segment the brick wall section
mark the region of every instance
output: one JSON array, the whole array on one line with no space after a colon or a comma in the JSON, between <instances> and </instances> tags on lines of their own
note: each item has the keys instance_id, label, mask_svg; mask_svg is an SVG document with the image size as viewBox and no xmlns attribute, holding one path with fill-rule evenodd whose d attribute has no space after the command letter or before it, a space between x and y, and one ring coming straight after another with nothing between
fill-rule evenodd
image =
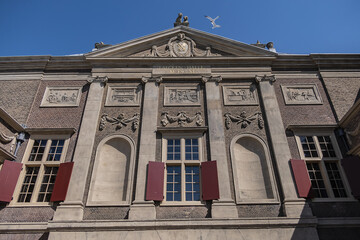
<instances>
[{"instance_id":1,"label":"brick wall section","mask_svg":"<svg viewBox=\"0 0 360 240\"><path fill-rule=\"evenodd\" d=\"M278 217L280 213L280 205L238 205L237 207L239 218L250 217Z\"/></svg>"},{"instance_id":2,"label":"brick wall section","mask_svg":"<svg viewBox=\"0 0 360 240\"><path fill-rule=\"evenodd\" d=\"M128 218L128 212L130 208L128 207L86 207L84 210L84 220L115 220L124 219Z\"/></svg>"},{"instance_id":3,"label":"brick wall section","mask_svg":"<svg viewBox=\"0 0 360 240\"><path fill-rule=\"evenodd\" d=\"M21 124L25 124L28 116L35 96L39 85L40 81L35 80L29 81L12 81L0 81L0 106L15 119Z\"/></svg>"},{"instance_id":4,"label":"brick wall section","mask_svg":"<svg viewBox=\"0 0 360 240\"><path fill-rule=\"evenodd\" d=\"M54 213L54 209L53 208L49 206L43 207L9 207L1 206L0 209L0 223L3 222L46 222L52 219Z\"/></svg>"},{"instance_id":5,"label":"brick wall section","mask_svg":"<svg viewBox=\"0 0 360 240\"><path fill-rule=\"evenodd\" d=\"M156 209L156 219L174 219L195 218L208 218L210 215L209 211L210 211L208 206L199 206L179 207L161 206L157 206Z\"/></svg>"},{"instance_id":6,"label":"brick wall section","mask_svg":"<svg viewBox=\"0 0 360 240\"><path fill-rule=\"evenodd\" d=\"M329 94L339 120L341 120L348 110L352 107L356 100L360 98L360 78L330 78L324 77L323 79Z\"/></svg>"},{"instance_id":7,"label":"brick wall section","mask_svg":"<svg viewBox=\"0 0 360 240\"><path fill-rule=\"evenodd\" d=\"M0 239L5 240L47 240L49 236L49 233L22 233L20 234L0 234Z\"/></svg>"},{"instance_id":8,"label":"brick wall section","mask_svg":"<svg viewBox=\"0 0 360 240\"><path fill-rule=\"evenodd\" d=\"M336 121L332 111L331 107L320 79L315 78L309 79L280 79L278 78L274 84L276 94L285 130L290 125L327 125L336 124ZM323 104L319 105L285 105L285 103L281 88L281 85L291 85L293 84L316 84L323 102ZM293 158L299 158L299 154L295 139L292 134L287 131L287 135L291 154Z\"/></svg>"}]
</instances>

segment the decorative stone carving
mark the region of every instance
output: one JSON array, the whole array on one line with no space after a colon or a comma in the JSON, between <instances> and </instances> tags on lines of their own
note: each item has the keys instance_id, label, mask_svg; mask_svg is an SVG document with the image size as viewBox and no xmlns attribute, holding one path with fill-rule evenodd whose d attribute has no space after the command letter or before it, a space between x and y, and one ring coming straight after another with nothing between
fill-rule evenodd
<instances>
[{"instance_id":1,"label":"decorative stone carving","mask_svg":"<svg viewBox=\"0 0 360 240\"><path fill-rule=\"evenodd\" d=\"M41 103L41 107L75 107L79 105L82 87L46 87L46 89Z\"/></svg>"},{"instance_id":2,"label":"decorative stone carving","mask_svg":"<svg viewBox=\"0 0 360 240\"><path fill-rule=\"evenodd\" d=\"M16 146L16 142L18 134L19 133L15 133L15 135L13 136L8 136L5 134L1 132L0 133L0 142L4 143L5 144L11 143L10 148L10 153L12 153L14 149L15 144Z\"/></svg>"},{"instance_id":3,"label":"decorative stone carving","mask_svg":"<svg viewBox=\"0 0 360 240\"><path fill-rule=\"evenodd\" d=\"M289 105L296 104L294 105L303 104L322 104L322 100L321 98L317 87L316 84L305 84L303 85L291 85L281 86L282 91L284 98L286 104Z\"/></svg>"},{"instance_id":4,"label":"decorative stone carving","mask_svg":"<svg viewBox=\"0 0 360 240\"><path fill-rule=\"evenodd\" d=\"M259 83L262 81L270 81L270 83L274 83L276 80L275 75L266 76L268 75L260 76L256 75L255 78L256 82Z\"/></svg>"},{"instance_id":5,"label":"decorative stone carving","mask_svg":"<svg viewBox=\"0 0 360 240\"><path fill-rule=\"evenodd\" d=\"M106 76L102 77L98 76L94 77L89 77L87 80L88 83L99 82L103 84L106 84L108 81L108 77Z\"/></svg>"},{"instance_id":6,"label":"decorative stone carving","mask_svg":"<svg viewBox=\"0 0 360 240\"><path fill-rule=\"evenodd\" d=\"M245 128L249 125L254 121L257 120L259 129L262 129L264 126L264 122L262 116L263 115L259 112L257 112L249 116L246 116L246 112L244 111L242 111L239 116L235 116L230 113L226 113L224 114L225 118L225 125L227 129L230 129L231 122L236 122L236 123L241 125L241 128Z\"/></svg>"},{"instance_id":7,"label":"decorative stone carving","mask_svg":"<svg viewBox=\"0 0 360 240\"><path fill-rule=\"evenodd\" d=\"M256 87L255 85L240 86L228 85L223 86L223 88L224 105L258 105L258 99Z\"/></svg>"},{"instance_id":8,"label":"decorative stone carving","mask_svg":"<svg viewBox=\"0 0 360 240\"><path fill-rule=\"evenodd\" d=\"M205 83L209 81L215 81L216 83L220 83L222 81L222 77L220 76L202 76L201 80L202 80L203 83Z\"/></svg>"},{"instance_id":9,"label":"decorative stone carving","mask_svg":"<svg viewBox=\"0 0 360 240\"><path fill-rule=\"evenodd\" d=\"M201 112L197 112L194 117L190 117L185 114L187 113L183 111L179 111L181 112L178 112L177 116L170 116L168 112L164 112L162 113L163 119L162 118L161 123L164 127L166 126L170 123L171 124L177 122L180 127L184 127L185 124L188 123L195 121L197 126L201 126L203 122L202 115L201 117Z\"/></svg>"},{"instance_id":10,"label":"decorative stone carving","mask_svg":"<svg viewBox=\"0 0 360 240\"><path fill-rule=\"evenodd\" d=\"M145 54L144 57L203 57L216 56L220 56L219 54L215 54L211 52L211 48L210 46L206 47L205 51L197 48L195 43L192 39L188 37L183 33L179 33L177 36L170 38L170 39L167 44L164 51L160 51L160 50L156 45L152 46L150 53L151 54Z\"/></svg>"},{"instance_id":11,"label":"decorative stone carving","mask_svg":"<svg viewBox=\"0 0 360 240\"><path fill-rule=\"evenodd\" d=\"M165 87L164 100L164 106L174 106L193 105L200 105L200 96L199 92L200 92L199 86L195 86L193 87Z\"/></svg>"},{"instance_id":12,"label":"decorative stone carving","mask_svg":"<svg viewBox=\"0 0 360 240\"><path fill-rule=\"evenodd\" d=\"M141 90L141 86L126 87L122 87L114 85L112 85L108 87L108 88L105 106L140 106Z\"/></svg>"},{"instance_id":13,"label":"decorative stone carving","mask_svg":"<svg viewBox=\"0 0 360 240\"><path fill-rule=\"evenodd\" d=\"M132 116L134 117L129 118L125 118L125 115L122 113L117 116L119 117L110 117L106 114L102 114L99 126L99 130L102 131L105 127L107 122L111 123L112 125L116 125L116 130L122 129L123 127L127 127L128 124L132 122L132 130L135 131L136 131L139 125L140 114L136 113Z\"/></svg>"}]
</instances>

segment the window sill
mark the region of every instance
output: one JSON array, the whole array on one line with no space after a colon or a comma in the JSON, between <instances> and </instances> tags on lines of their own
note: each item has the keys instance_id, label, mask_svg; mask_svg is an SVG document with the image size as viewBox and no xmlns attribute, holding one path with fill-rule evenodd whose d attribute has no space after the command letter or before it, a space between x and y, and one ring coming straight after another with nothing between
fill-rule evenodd
<instances>
[{"instance_id":1,"label":"window sill","mask_svg":"<svg viewBox=\"0 0 360 240\"><path fill-rule=\"evenodd\" d=\"M54 203L50 202L44 202L42 203L11 203L6 207L50 207L54 205Z\"/></svg>"},{"instance_id":2,"label":"window sill","mask_svg":"<svg viewBox=\"0 0 360 240\"><path fill-rule=\"evenodd\" d=\"M176 207L187 206L185 207L194 206L205 206L205 202L195 201L191 201L193 202L163 202L159 205L161 206L168 207Z\"/></svg>"},{"instance_id":3,"label":"window sill","mask_svg":"<svg viewBox=\"0 0 360 240\"><path fill-rule=\"evenodd\" d=\"M325 202L323 203L330 202L359 202L354 198L315 198L311 199L311 201L316 203L321 202Z\"/></svg>"}]
</instances>

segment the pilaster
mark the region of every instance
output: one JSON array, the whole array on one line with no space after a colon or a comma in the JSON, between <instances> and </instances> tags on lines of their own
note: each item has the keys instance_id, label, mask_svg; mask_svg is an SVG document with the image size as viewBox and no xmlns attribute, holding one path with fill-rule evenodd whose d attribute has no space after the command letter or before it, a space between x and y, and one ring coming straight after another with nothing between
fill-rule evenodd
<instances>
[{"instance_id":1,"label":"pilaster","mask_svg":"<svg viewBox=\"0 0 360 240\"><path fill-rule=\"evenodd\" d=\"M223 81L221 76L204 76L201 80L205 83L206 97L209 133L210 149L210 158L217 161L220 194L220 198L218 201L214 201L212 207L212 218L237 218L238 216L236 206L231 196L231 192L229 172L229 168L227 158L225 142L225 138L222 107L219 82Z\"/></svg>"},{"instance_id":2,"label":"pilaster","mask_svg":"<svg viewBox=\"0 0 360 240\"><path fill-rule=\"evenodd\" d=\"M152 219L156 219L156 213L154 203L153 201L145 201L146 187L146 172L148 161L155 161L156 157L156 141L157 121L158 113L159 91L159 86L162 81L162 76L157 77L143 77L142 81L145 86L144 89L144 94L142 116L143 121L141 123L141 131L139 149L138 165L137 170L136 186L135 199L129 213L129 219L133 220Z\"/></svg>"},{"instance_id":3,"label":"pilaster","mask_svg":"<svg viewBox=\"0 0 360 240\"><path fill-rule=\"evenodd\" d=\"M101 108L104 91L104 87L109 78L105 77L94 77L88 79L90 86L81 124L81 126L73 159L74 165L67 193L66 199L57 209L54 216L54 221L70 220L79 221L83 219L84 197L86 183L88 175L92 152Z\"/></svg>"},{"instance_id":4,"label":"pilaster","mask_svg":"<svg viewBox=\"0 0 360 240\"><path fill-rule=\"evenodd\" d=\"M311 210L304 199L298 198L294 182L292 176L289 162L291 158L291 154L287 140L279 107L273 84L276 80L274 75L269 76L266 75L262 76L255 76L255 81L259 84L261 96L264 107L267 126L269 130L272 146L276 162L277 169L279 173L280 182L284 196L284 206L286 214L289 217L312 216Z\"/></svg>"}]
</instances>

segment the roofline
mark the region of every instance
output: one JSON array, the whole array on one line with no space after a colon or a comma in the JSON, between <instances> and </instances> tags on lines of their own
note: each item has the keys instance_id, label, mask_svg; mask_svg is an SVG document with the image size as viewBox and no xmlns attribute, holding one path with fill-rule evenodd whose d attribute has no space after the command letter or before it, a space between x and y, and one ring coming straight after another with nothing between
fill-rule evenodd
<instances>
[{"instance_id":1,"label":"roofline","mask_svg":"<svg viewBox=\"0 0 360 240\"><path fill-rule=\"evenodd\" d=\"M10 114L5 111L5 110L0 107L0 117L8 124L18 132L22 132L26 130L25 129L17 120L10 116Z\"/></svg>"}]
</instances>

